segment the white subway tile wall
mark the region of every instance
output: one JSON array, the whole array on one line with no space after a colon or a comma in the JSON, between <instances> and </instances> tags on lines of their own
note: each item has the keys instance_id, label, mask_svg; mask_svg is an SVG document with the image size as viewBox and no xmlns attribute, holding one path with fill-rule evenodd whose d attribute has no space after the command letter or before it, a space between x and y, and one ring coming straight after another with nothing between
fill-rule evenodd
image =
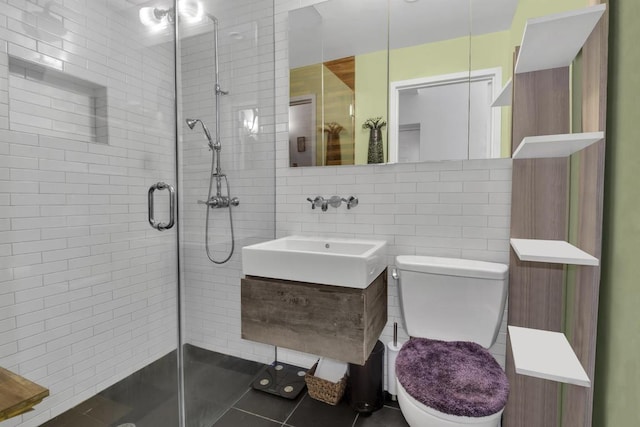
<instances>
[{"instance_id":1,"label":"white subway tile wall","mask_svg":"<svg viewBox=\"0 0 640 427\"><path fill-rule=\"evenodd\" d=\"M158 44L139 24L136 7L114 8L115 2L82 0L43 2L0 0L0 365L50 388L51 395L33 411L0 424L4 426L38 426L176 348L176 287L177 271L175 230L162 233L151 229L147 222L147 191L152 182L175 182L174 80L173 47L166 35ZM158 193L156 198L158 217L167 216L166 193Z\"/></svg>"},{"instance_id":2,"label":"white subway tile wall","mask_svg":"<svg viewBox=\"0 0 640 427\"><path fill-rule=\"evenodd\" d=\"M349 166L314 168L289 168L288 137L287 133L289 92L288 55L288 11L321 2L318 0L275 0L276 82L276 237L297 234L383 239L388 242L388 266L393 269L395 256L400 254L456 257L508 263L511 180L511 159L455 161L448 162L367 166ZM401 341L408 338L402 327L396 282L389 276L389 319L381 338L384 343L392 341L393 323L398 321ZM360 203L355 209L347 210L344 206L324 212L318 209L312 210L305 198L317 196L358 196ZM490 350L503 367L506 353L506 310L497 341ZM314 362L314 357L297 352L283 350L278 353L281 360L308 366Z\"/></svg>"},{"instance_id":3,"label":"white subway tile wall","mask_svg":"<svg viewBox=\"0 0 640 427\"><path fill-rule=\"evenodd\" d=\"M184 328L186 341L199 347L265 363L272 362L274 355L274 347L241 339L240 308L241 248L246 245L272 239L275 234L275 171L274 134L275 130L273 8L273 0L242 0L220 2L208 9L219 20L219 82L222 90L230 93L220 97L220 113L221 169L228 177L231 196L240 198L239 206L232 208L235 243L234 254L226 264L216 265L208 259L205 247L206 206L196 202L207 199L212 163L212 156L200 124L191 131L184 122L180 123L182 140L181 197L181 233L184 294ZM203 33L181 39L181 108L183 118L200 118L215 136L215 83L213 22L209 22ZM231 247L231 238L228 209L210 209L208 236L211 253L216 261L226 259ZM226 183L222 189L226 195Z\"/></svg>"}]
</instances>

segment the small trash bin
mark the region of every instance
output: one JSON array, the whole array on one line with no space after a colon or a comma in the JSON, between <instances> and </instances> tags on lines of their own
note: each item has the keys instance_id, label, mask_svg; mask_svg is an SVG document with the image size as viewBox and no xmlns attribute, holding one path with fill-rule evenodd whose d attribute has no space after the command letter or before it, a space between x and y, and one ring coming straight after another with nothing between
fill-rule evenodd
<instances>
[{"instance_id":1,"label":"small trash bin","mask_svg":"<svg viewBox=\"0 0 640 427\"><path fill-rule=\"evenodd\" d=\"M363 366L350 363L349 366L348 391L349 401L352 409L364 415L368 415L382 407L384 403L383 376L384 376L384 355L385 345L378 340L367 360Z\"/></svg>"}]
</instances>

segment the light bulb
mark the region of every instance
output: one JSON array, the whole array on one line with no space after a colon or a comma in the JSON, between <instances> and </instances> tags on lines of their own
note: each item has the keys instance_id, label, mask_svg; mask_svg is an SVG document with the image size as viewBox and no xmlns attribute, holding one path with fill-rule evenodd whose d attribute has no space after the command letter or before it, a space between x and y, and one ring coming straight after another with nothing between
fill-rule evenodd
<instances>
[{"instance_id":1,"label":"light bulb","mask_svg":"<svg viewBox=\"0 0 640 427\"><path fill-rule=\"evenodd\" d=\"M204 9L200 1L194 0L180 0L179 3L178 8L180 16L184 18L186 22L192 24L200 22L204 16Z\"/></svg>"},{"instance_id":2,"label":"light bulb","mask_svg":"<svg viewBox=\"0 0 640 427\"><path fill-rule=\"evenodd\" d=\"M161 20L158 17L156 13L156 8L150 7L142 7L139 11L139 18L141 23L147 27L151 27L159 24Z\"/></svg>"}]
</instances>

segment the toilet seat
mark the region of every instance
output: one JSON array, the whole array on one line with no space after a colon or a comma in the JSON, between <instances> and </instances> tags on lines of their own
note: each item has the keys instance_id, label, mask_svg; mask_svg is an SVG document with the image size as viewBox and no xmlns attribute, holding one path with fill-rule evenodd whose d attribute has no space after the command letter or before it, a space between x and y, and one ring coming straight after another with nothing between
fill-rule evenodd
<instances>
[{"instance_id":1,"label":"toilet seat","mask_svg":"<svg viewBox=\"0 0 640 427\"><path fill-rule=\"evenodd\" d=\"M397 385L397 398L403 415L410 427L462 427L466 426L479 427L499 427L500 425L503 410L489 416L483 417L468 417L451 415L438 411L423 404L414 399L404 388L400 382L396 379Z\"/></svg>"},{"instance_id":2,"label":"toilet seat","mask_svg":"<svg viewBox=\"0 0 640 427\"><path fill-rule=\"evenodd\" d=\"M509 389L506 374L488 351L476 343L459 341L453 342L440 341L423 338L411 338L401 349L396 361L396 371L398 382L409 397L425 412L432 412L439 417L444 418L451 415L455 418L485 418L502 412L507 400Z\"/></svg>"}]
</instances>

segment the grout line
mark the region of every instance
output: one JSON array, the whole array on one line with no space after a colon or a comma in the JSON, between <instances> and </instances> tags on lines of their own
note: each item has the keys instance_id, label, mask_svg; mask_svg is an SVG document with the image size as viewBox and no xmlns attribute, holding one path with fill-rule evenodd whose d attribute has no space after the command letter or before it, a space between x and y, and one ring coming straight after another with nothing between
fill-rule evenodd
<instances>
[{"instance_id":1,"label":"grout line","mask_svg":"<svg viewBox=\"0 0 640 427\"><path fill-rule=\"evenodd\" d=\"M235 405L244 397L253 389L250 387L248 387L246 391L230 405L230 408L235 408Z\"/></svg>"},{"instance_id":2,"label":"grout line","mask_svg":"<svg viewBox=\"0 0 640 427\"><path fill-rule=\"evenodd\" d=\"M308 394L306 391L303 397L302 397L298 403L294 408L289 414L285 420L284 420L283 424L286 424L294 413L298 408L302 402L308 395Z\"/></svg>"},{"instance_id":3,"label":"grout line","mask_svg":"<svg viewBox=\"0 0 640 427\"><path fill-rule=\"evenodd\" d=\"M238 409L233 407L252 389L249 386L246 391L234 402L228 407L227 407L221 415L216 419L212 425L212 427L229 412L230 409Z\"/></svg>"},{"instance_id":4,"label":"grout line","mask_svg":"<svg viewBox=\"0 0 640 427\"><path fill-rule=\"evenodd\" d=\"M400 411L400 408L391 406L385 404L385 405L382 406L389 409L397 410Z\"/></svg>"},{"instance_id":5,"label":"grout line","mask_svg":"<svg viewBox=\"0 0 640 427\"><path fill-rule=\"evenodd\" d=\"M360 413L356 413L355 419L354 420L352 424L352 427L355 427L357 422L359 418Z\"/></svg>"},{"instance_id":6,"label":"grout line","mask_svg":"<svg viewBox=\"0 0 640 427\"><path fill-rule=\"evenodd\" d=\"M233 408L229 408L242 412L243 412L247 414L261 418L266 420L271 421L277 424L279 424L283 422L281 421L269 418L265 416L255 413L242 409L234 407Z\"/></svg>"}]
</instances>

